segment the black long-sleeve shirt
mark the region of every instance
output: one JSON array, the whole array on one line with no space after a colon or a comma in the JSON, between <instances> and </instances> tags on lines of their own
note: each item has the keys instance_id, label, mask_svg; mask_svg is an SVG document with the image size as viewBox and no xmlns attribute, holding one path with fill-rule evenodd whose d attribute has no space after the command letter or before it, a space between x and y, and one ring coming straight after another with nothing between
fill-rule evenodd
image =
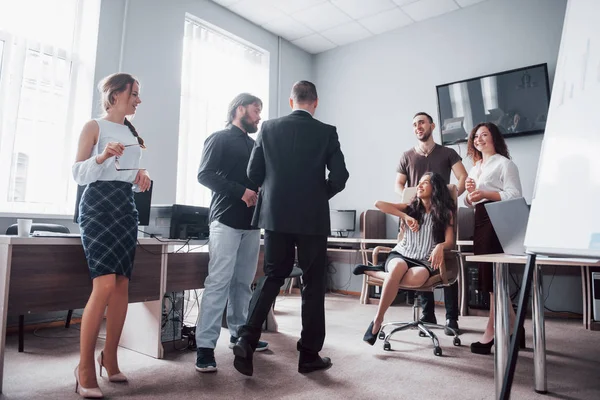
<instances>
[{"instance_id":1,"label":"black long-sleeve shirt","mask_svg":"<svg viewBox=\"0 0 600 400\"><path fill-rule=\"evenodd\" d=\"M203 185L211 189L213 193L211 201L209 218L211 222L216 220L234 229L254 229L251 225L252 218L255 207L247 207L246 203L241 199L246 188L257 191L258 187L248 179L246 171L252 149L255 141L247 134L234 125L229 125L226 129L214 133L206 139L198 174L198 181Z\"/></svg>"}]
</instances>

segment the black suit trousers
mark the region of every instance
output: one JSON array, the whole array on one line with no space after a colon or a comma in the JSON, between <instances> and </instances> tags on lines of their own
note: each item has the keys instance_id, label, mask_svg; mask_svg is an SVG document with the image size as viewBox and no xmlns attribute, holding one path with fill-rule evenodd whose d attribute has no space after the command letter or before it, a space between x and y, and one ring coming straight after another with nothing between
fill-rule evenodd
<instances>
[{"instance_id":1,"label":"black suit trousers","mask_svg":"<svg viewBox=\"0 0 600 400\"><path fill-rule=\"evenodd\" d=\"M302 328L301 337L297 345L298 351L307 355L317 354L322 348L325 336L325 317L324 306L327 278L327 235L307 235L283 233L266 230L264 238L264 277L260 279L251 299L247 323L239 329L238 335L247 339L250 345L255 349L259 339L262 326L285 280L292 271L296 257L296 247L299 267L303 270L302 282L304 286L302 294Z\"/></svg>"}]
</instances>

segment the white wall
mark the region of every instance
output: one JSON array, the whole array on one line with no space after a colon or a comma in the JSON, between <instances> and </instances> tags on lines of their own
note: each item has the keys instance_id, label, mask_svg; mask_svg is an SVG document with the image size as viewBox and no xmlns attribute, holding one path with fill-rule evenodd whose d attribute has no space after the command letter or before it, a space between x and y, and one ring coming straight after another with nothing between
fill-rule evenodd
<instances>
[{"instance_id":1,"label":"white wall","mask_svg":"<svg viewBox=\"0 0 600 400\"><path fill-rule=\"evenodd\" d=\"M330 202L335 208L364 210L372 207L377 199L396 200L393 190L397 164L402 153L416 143L412 129L412 116L419 111L426 111L437 120L436 85L539 63L548 63L550 78L554 75L566 4L566 0L488 0L480 4L356 43L319 54L316 58L316 81L320 94L319 118L338 127L342 148L346 156L350 177L347 188ZM508 147L520 171L525 197L531 199L539 155L542 135L508 139ZM395 237L398 223L390 218L388 222L388 237ZM466 147L462 145L458 154L466 156ZM439 129L435 128L435 139L439 142ZM471 167L469 160L464 160L468 171Z\"/></svg>"}]
</instances>

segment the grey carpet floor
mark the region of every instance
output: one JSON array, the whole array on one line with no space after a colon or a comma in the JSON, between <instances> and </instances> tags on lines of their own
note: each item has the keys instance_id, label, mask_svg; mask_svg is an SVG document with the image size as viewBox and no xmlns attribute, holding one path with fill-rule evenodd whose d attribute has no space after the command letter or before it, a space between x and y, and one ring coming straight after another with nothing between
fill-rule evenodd
<instances>
[{"instance_id":1,"label":"grey carpet floor","mask_svg":"<svg viewBox=\"0 0 600 400\"><path fill-rule=\"evenodd\" d=\"M120 366L130 379L129 384L112 384L105 380L99 380L106 399L345 399L494 399L493 355L483 356L470 353L468 345L479 338L486 321L485 317L462 317L459 322L462 330L462 347L452 346L452 339L439 332L443 357L434 357L430 339L419 337L416 331L401 332L392 343L393 351L385 352L379 340L373 348L362 342L362 336L377 307L373 305L359 305L358 298L329 294L326 301L327 335L322 355L331 357L334 365L330 370L304 375L297 373L297 353L294 348L300 332L300 298L290 294L277 300L276 311L279 333L264 333L263 338L270 343L270 351L255 355L255 375L251 378L243 377L232 367L233 355L227 346L229 337L224 329L215 352L219 370L212 374L200 374L194 370L195 352L171 350L164 360L158 360L124 349L119 350ZM533 391L533 365L531 321L526 320L527 349L520 353L511 399L600 399L600 332L585 331L579 320L547 320L546 331L548 355L547 362L549 395L539 395ZM73 371L78 359L78 331L74 329L53 328L40 330L25 337L25 353L17 353L17 336L8 336L4 372L3 399L75 399ZM393 306L388 313L388 319L402 320L411 319L412 309L406 306ZM439 306L436 311L439 319L443 318L444 310ZM98 349L102 349L103 341L98 340Z\"/></svg>"}]
</instances>

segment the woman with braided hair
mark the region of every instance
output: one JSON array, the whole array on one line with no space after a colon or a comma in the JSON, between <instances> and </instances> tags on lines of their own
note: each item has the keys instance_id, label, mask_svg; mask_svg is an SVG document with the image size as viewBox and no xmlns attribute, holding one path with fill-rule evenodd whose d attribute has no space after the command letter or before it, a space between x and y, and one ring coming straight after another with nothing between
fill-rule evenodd
<instances>
[{"instance_id":1,"label":"woman with braided hair","mask_svg":"<svg viewBox=\"0 0 600 400\"><path fill-rule=\"evenodd\" d=\"M89 121L84 126L79 139L76 161L72 169L75 181L80 185L86 185L79 206L79 222L83 246L93 286L92 292L83 312L80 341L80 361L75 370L76 392L87 398L99 398L103 396L98 384L95 373L94 352L101 323L106 309L106 339L104 347L97 359L101 376L105 368L110 382L126 382L128 378L118 369L117 350L128 307L128 286L132 271L137 241L138 215L133 198L133 191L147 191L152 183L146 169L140 169L139 165L144 142L126 116L132 116L141 102L139 82L130 74L116 72L101 81L98 88L102 95L103 117Z\"/></svg>"}]
</instances>

